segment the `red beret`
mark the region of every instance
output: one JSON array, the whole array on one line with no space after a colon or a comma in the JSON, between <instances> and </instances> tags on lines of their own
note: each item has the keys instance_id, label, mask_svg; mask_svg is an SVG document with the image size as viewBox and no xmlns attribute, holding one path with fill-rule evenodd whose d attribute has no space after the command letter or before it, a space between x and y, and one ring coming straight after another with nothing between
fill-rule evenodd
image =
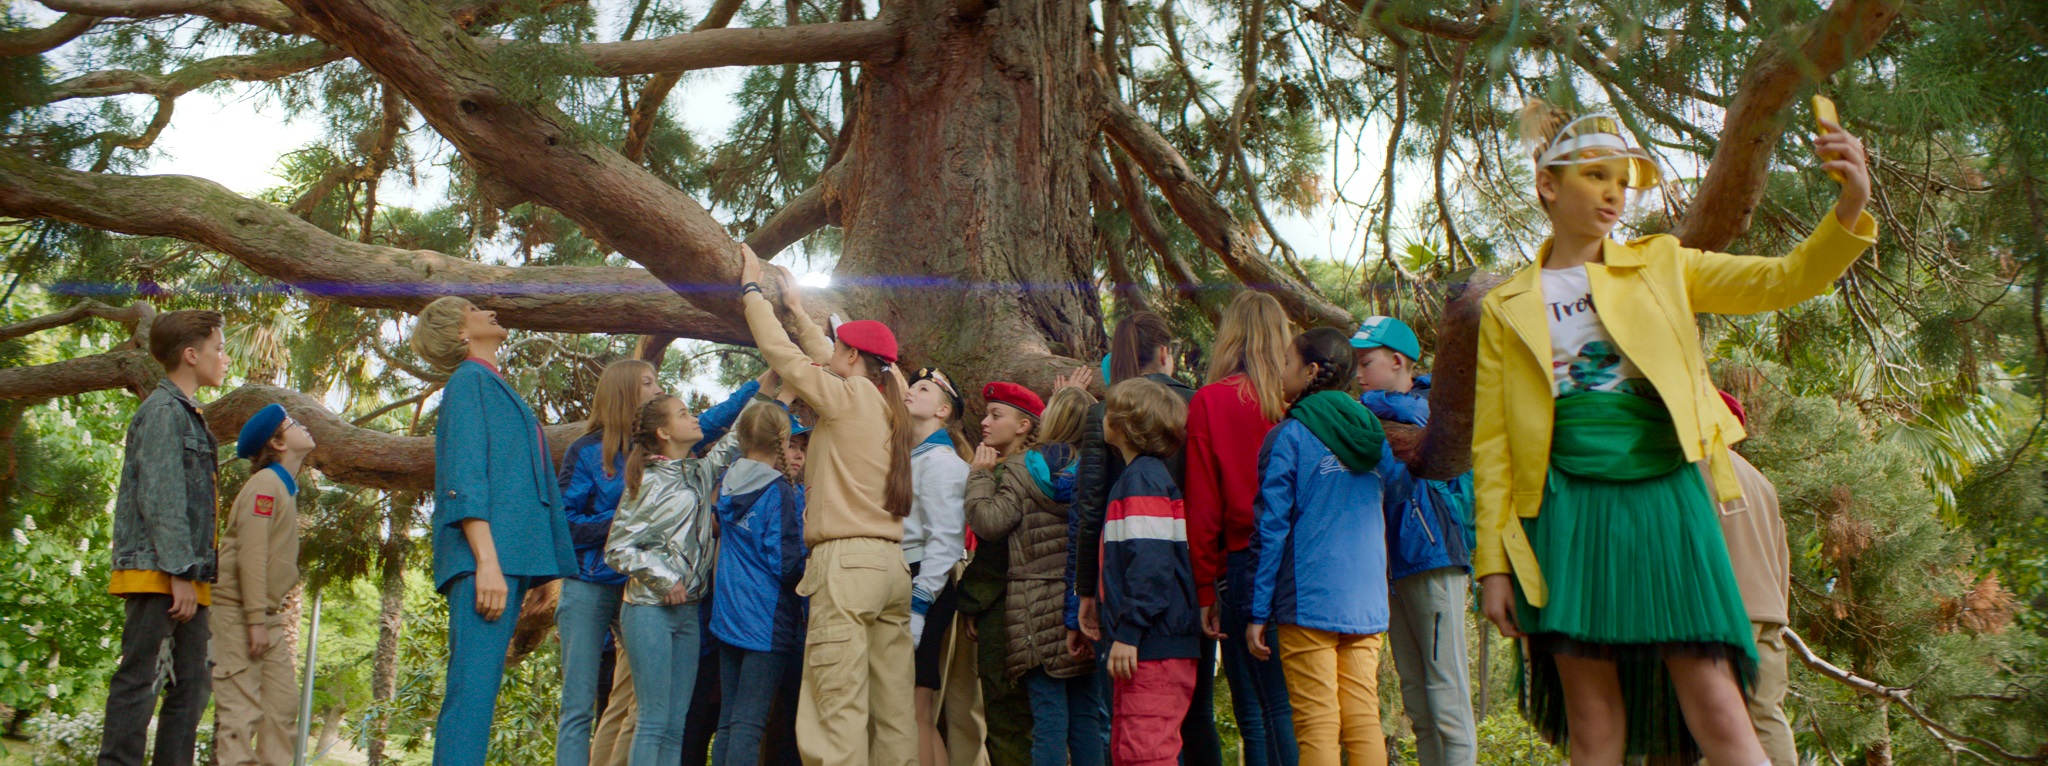
<instances>
[{"instance_id":1,"label":"red beret","mask_svg":"<svg viewBox=\"0 0 2048 766\"><path fill-rule=\"evenodd\" d=\"M898 345L892 331L883 323L873 320L855 320L838 325L835 332L837 340L860 351L872 354L892 364L898 361Z\"/></svg>"},{"instance_id":2,"label":"red beret","mask_svg":"<svg viewBox=\"0 0 2048 766\"><path fill-rule=\"evenodd\" d=\"M1737 418L1739 422L1746 427L1746 412L1742 404L1736 399L1725 392L1718 392L1724 403Z\"/></svg>"},{"instance_id":3,"label":"red beret","mask_svg":"<svg viewBox=\"0 0 2048 766\"><path fill-rule=\"evenodd\" d=\"M1005 382L990 382L982 389L983 398L991 403L1001 403L1015 407L1035 418L1042 417L1044 403L1038 395L1021 385Z\"/></svg>"}]
</instances>

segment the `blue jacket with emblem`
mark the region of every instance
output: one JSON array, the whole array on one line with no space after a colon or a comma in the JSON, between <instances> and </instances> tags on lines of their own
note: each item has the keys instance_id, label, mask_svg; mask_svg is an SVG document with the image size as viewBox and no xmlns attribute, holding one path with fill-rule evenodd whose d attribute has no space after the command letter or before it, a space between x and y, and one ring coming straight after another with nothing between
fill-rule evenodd
<instances>
[{"instance_id":1,"label":"blue jacket with emblem","mask_svg":"<svg viewBox=\"0 0 2048 766\"><path fill-rule=\"evenodd\" d=\"M475 518L488 521L502 573L508 577L533 577L532 585L575 574L577 568L554 468L539 422L530 406L495 370L473 359L459 364L445 384L437 414L435 442L435 501L431 519L435 587L444 592L455 578L475 572L476 563L460 524Z\"/></svg>"},{"instance_id":2,"label":"blue jacket with emblem","mask_svg":"<svg viewBox=\"0 0 2048 766\"><path fill-rule=\"evenodd\" d=\"M1380 510L1383 501L1404 502L1408 480L1406 469L1384 443L1378 466L1366 472L1352 472L1306 425L1291 416L1269 433L1259 459L1261 486L1257 496L1251 548L1256 561L1251 607L1253 623L1287 624L1350 635L1385 633L1390 619L1385 516Z\"/></svg>"},{"instance_id":3,"label":"blue jacket with emblem","mask_svg":"<svg viewBox=\"0 0 2048 766\"><path fill-rule=\"evenodd\" d=\"M808 551L803 541L804 496L801 490L770 465L742 458L726 470L715 509L719 521L720 541L709 625L711 633L721 641L738 648L760 652L801 652L805 644L806 599L794 592L804 573Z\"/></svg>"},{"instance_id":4,"label":"blue jacket with emblem","mask_svg":"<svg viewBox=\"0 0 2048 766\"><path fill-rule=\"evenodd\" d=\"M1410 484L1408 502L1384 504L1390 560L1390 580L1399 580L1415 574L1441 568L1455 567L1470 572L1471 564L1470 552L1475 542L1471 476L1469 472L1449 481L1422 480L1407 473ZM1430 376L1417 376L1410 392L1366 391L1359 401L1380 419L1417 426L1428 425Z\"/></svg>"},{"instance_id":5,"label":"blue jacket with emblem","mask_svg":"<svg viewBox=\"0 0 2048 766\"><path fill-rule=\"evenodd\" d=\"M624 585L628 579L605 563L605 549L614 517L623 495L626 452L616 453L609 471L604 467L602 430L594 430L573 441L564 454L558 477L563 507L578 567L569 577L602 585ZM705 410L697 419L704 436L693 449L693 453L703 451L721 438L759 389L758 381L748 381L722 402Z\"/></svg>"}]
</instances>

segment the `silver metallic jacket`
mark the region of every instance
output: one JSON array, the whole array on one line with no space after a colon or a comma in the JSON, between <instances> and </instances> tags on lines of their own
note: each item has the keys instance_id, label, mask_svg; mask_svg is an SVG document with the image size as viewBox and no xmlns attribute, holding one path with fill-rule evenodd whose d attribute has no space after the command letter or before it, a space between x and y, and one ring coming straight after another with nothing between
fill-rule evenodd
<instances>
[{"instance_id":1,"label":"silver metallic jacket","mask_svg":"<svg viewBox=\"0 0 2048 766\"><path fill-rule=\"evenodd\" d=\"M704 457L672 460L655 458L644 467L639 494L621 505L614 520L606 547L606 563L629 578L623 594L628 603L653 606L663 604L667 593L679 583L686 583L686 603L695 603L709 594L716 561L716 519L717 483L726 468L740 455L736 433L728 433L711 447Z\"/></svg>"}]
</instances>

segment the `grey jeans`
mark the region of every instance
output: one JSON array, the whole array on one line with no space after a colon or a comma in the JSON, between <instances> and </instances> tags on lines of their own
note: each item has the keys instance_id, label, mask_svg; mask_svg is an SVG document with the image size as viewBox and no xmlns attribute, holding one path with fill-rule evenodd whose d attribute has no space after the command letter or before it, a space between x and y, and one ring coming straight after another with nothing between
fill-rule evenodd
<instances>
[{"instance_id":1,"label":"grey jeans","mask_svg":"<svg viewBox=\"0 0 2048 766\"><path fill-rule=\"evenodd\" d=\"M1412 575L1392 583L1389 643L1400 681L1403 703L1416 733L1418 759L1421 766L1473 766L1476 761L1476 734L1471 697L1465 624L1470 581L1469 575L1459 568L1441 568Z\"/></svg>"}]
</instances>

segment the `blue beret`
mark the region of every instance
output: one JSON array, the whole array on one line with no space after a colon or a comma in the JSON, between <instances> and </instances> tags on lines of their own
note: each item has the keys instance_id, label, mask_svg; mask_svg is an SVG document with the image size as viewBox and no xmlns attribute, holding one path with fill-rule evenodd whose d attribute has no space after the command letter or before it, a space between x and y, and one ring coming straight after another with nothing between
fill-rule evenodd
<instances>
[{"instance_id":1,"label":"blue beret","mask_svg":"<svg viewBox=\"0 0 2048 766\"><path fill-rule=\"evenodd\" d=\"M281 405L274 403L266 406L253 415L243 426L238 436L236 452L239 458L248 459L256 455L265 443L274 436L287 417L287 413Z\"/></svg>"}]
</instances>

